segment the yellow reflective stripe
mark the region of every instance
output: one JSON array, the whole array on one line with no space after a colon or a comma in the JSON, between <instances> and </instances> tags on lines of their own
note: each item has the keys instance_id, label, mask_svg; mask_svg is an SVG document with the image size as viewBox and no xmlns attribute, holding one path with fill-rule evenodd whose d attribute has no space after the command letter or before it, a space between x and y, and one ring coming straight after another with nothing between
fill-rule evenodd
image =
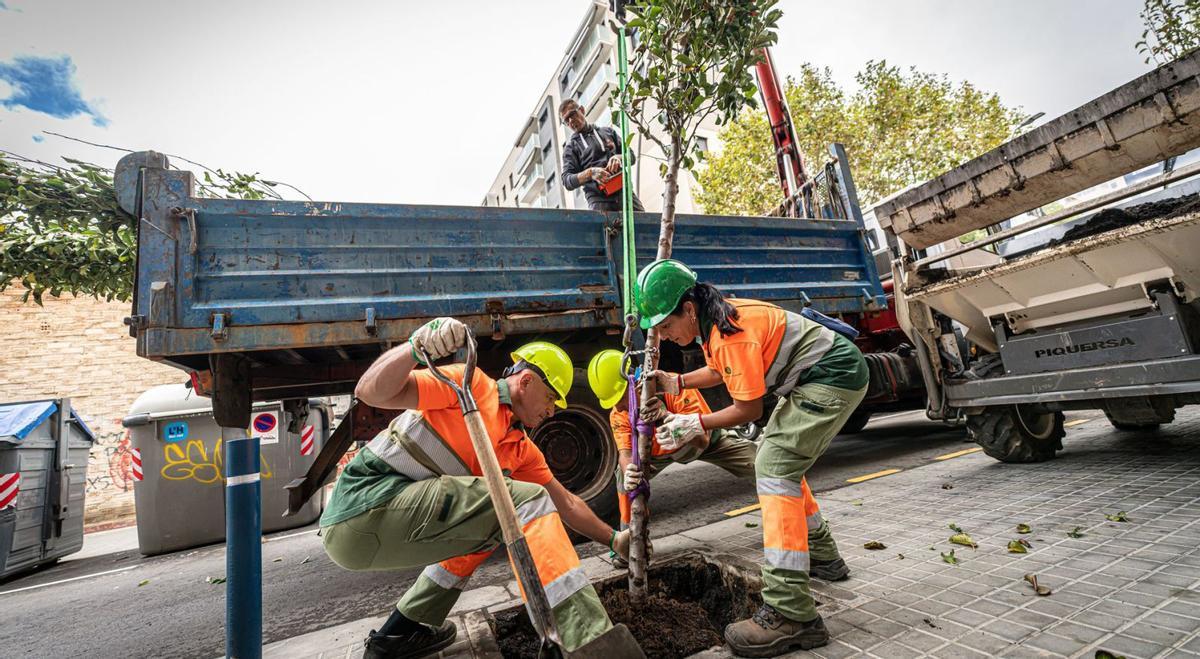
<instances>
[{"instance_id":1,"label":"yellow reflective stripe","mask_svg":"<svg viewBox=\"0 0 1200 659\"><path fill-rule=\"evenodd\" d=\"M776 495L796 497L802 497L802 487L801 483L779 478L757 478L756 483L757 493L761 495Z\"/></svg>"}]
</instances>

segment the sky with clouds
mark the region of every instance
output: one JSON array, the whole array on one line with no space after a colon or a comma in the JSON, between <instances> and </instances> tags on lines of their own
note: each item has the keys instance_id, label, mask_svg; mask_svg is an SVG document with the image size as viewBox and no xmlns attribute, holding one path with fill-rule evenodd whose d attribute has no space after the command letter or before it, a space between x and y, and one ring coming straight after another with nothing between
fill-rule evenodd
<instances>
[{"instance_id":1,"label":"sky with clouds","mask_svg":"<svg viewBox=\"0 0 1200 659\"><path fill-rule=\"evenodd\" d=\"M278 1L184 3L140 0L0 0L0 149L49 161L71 155L111 166L120 155L44 134L48 131L135 149L151 148L226 169L253 171L296 185L316 199L474 205L480 202L580 21L588 0L458 0L454 2ZM877 59L970 81L1028 112L1057 116L1150 69L1133 47L1140 35L1139 0L844 0L840 3L782 0L783 18L774 60L785 75L806 62L828 67L848 88L866 60Z\"/></svg>"}]
</instances>

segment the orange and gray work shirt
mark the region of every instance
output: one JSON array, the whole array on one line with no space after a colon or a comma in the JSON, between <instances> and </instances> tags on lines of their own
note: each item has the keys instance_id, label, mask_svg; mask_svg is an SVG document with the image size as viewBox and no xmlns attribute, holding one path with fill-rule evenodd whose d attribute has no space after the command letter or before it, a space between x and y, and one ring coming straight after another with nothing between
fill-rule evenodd
<instances>
[{"instance_id":1,"label":"orange and gray work shirt","mask_svg":"<svg viewBox=\"0 0 1200 659\"><path fill-rule=\"evenodd\" d=\"M709 338L703 343L707 366L719 372L731 396L734 400L753 401L768 394L785 396L800 384L817 383L849 390L858 390L867 385L869 373L859 351L850 340L818 323L769 303L747 299L729 299L739 314L735 323L742 331L723 338L716 326L707 329Z\"/></svg>"},{"instance_id":2,"label":"orange and gray work shirt","mask_svg":"<svg viewBox=\"0 0 1200 659\"><path fill-rule=\"evenodd\" d=\"M674 414L710 414L711 410L699 391L694 389L684 389L680 395L665 394L664 400L667 411ZM610 412L610 425L613 432L614 439L619 451L632 451L632 434L628 411L620 411L614 407ZM663 449L655 437L652 441L651 457L666 457L673 453ZM676 451L683 451L688 447L681 447Z\"/></svg>"},{"instance_id":3,"label":"orange and gray work shirt","mask_svg":"<svg viewBox=\"0 0 1200 659\"><path fill-rule=\"evenodd\" d=\"M409 483L439 476L482 476L457 396L450 387L439 381L429 371L421 369L410 374L418 389L417 409L406 410L397 417L348 463L339 479L321 520L321 526L330 526L384 504ZM514 480L546 485L554 478L542 453L529 438L513 414L506 380L497 381L476 370L471 388L501 468ZM454 365L441 369L451 380L461 381L464 365Z\"/></svg>"}]
</instances>

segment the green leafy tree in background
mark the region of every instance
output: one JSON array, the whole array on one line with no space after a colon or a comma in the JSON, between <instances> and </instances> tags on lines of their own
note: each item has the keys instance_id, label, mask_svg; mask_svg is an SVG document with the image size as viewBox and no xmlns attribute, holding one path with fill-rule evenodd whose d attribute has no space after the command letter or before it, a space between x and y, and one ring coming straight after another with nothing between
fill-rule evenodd
<instances>
[{"instance_id":1,"label":"green leafy tree in background","mask_svg":"<svg viewBox=\"0 0 1200 659\"><path fill-rule=\"evenodd\" d=\"M1139 41L1135 45L1139 53L1145 54L1145 63L1166 64L1200 47L1200 0L1146 0L1140 14L1145 28Z\"/></svg>"},{"instance_id":2,"label":"green leafy tree in background","mask_svg":"<svg viewBox=\"0 0 1200 659\"><path fill-rule=\"evenodd\" d=\"M865 207L907 187L935 177L1009 139L1025 118L1021 111L1004 105L998 95L980 90L969 82L952 83L947 77L889 65L884 61L871 61L856 77L858 92L847 92L834 81L830 70L803 65L797 78L789 77L784 88L795 126L799 149L808 163L824 162L830 142L841 142L846 146L861 201ZM697 201L711 214L766 214L782 203L773 153L774 149L764 112L748 110L722 130L723 149L699 172Z\"/></svg>"},{"instance_id":3,"label":"green leafy tree in background","mask_svg":"<svg viewBox=\"0 0 1200 659\"><path fill-rule=\"evenodd\" d=\"M111 171L86 162L64 158L66 166L52 165L0 151L0 292L17 280L26 290L24 297L41 304L45 293L56 297L65 293L126 302L131 299L136 251L135 219L117 205ZM207 169L197 187L204 196L251 199L281 198L275 189L280 183L261 179L258 175Z\"/></svg>"}]
</instances>

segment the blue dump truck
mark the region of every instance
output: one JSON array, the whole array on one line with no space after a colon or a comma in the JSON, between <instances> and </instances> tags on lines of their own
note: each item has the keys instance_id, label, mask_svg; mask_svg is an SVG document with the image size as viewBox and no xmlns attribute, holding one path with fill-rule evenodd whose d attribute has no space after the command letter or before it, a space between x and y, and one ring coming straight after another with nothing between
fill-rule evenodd
<instances>
[{"instance_id":1,"label":"blue dump truck","mask_svg":"<svg viewBox=\"0 0 1200 659\"><path fill-rule=\"evenodd\" d=\"M198 198L192 173L171 169L163 155L144 151L122 158L115 173L119 205L138 218L137 270L132 315L126 320L140 356L187 370L196 389L213 397L216 421L228 428L247 428L252 400L284 400L301 422L308 397L352 393L356 380L374 359L432 317L453 316L467 322L480 340L480 366L493 376L510 363L510 349L537 338L563 346L578 366L569 405L532 434L559 480L610 521L614 514L613 477L617 460L605 415L587 386L583 367L597 350L621 345L623 322L620 295L621 217L588 211ZM811 184L822 219L678 215L673 254L729 294L766 300L796 310L806 305L853 322L886 309L886 300L867 242L843 151L837 146L834 159ZM345 448L376 433L396 414L355 405L334 433L307 478L292 484L295 508L327 481ZM656 214L636 216L639 267L653 259L660 225ZM698 350L664 350L664 366L679 369L702 359Z\"/></svg>"}]
</instances>

